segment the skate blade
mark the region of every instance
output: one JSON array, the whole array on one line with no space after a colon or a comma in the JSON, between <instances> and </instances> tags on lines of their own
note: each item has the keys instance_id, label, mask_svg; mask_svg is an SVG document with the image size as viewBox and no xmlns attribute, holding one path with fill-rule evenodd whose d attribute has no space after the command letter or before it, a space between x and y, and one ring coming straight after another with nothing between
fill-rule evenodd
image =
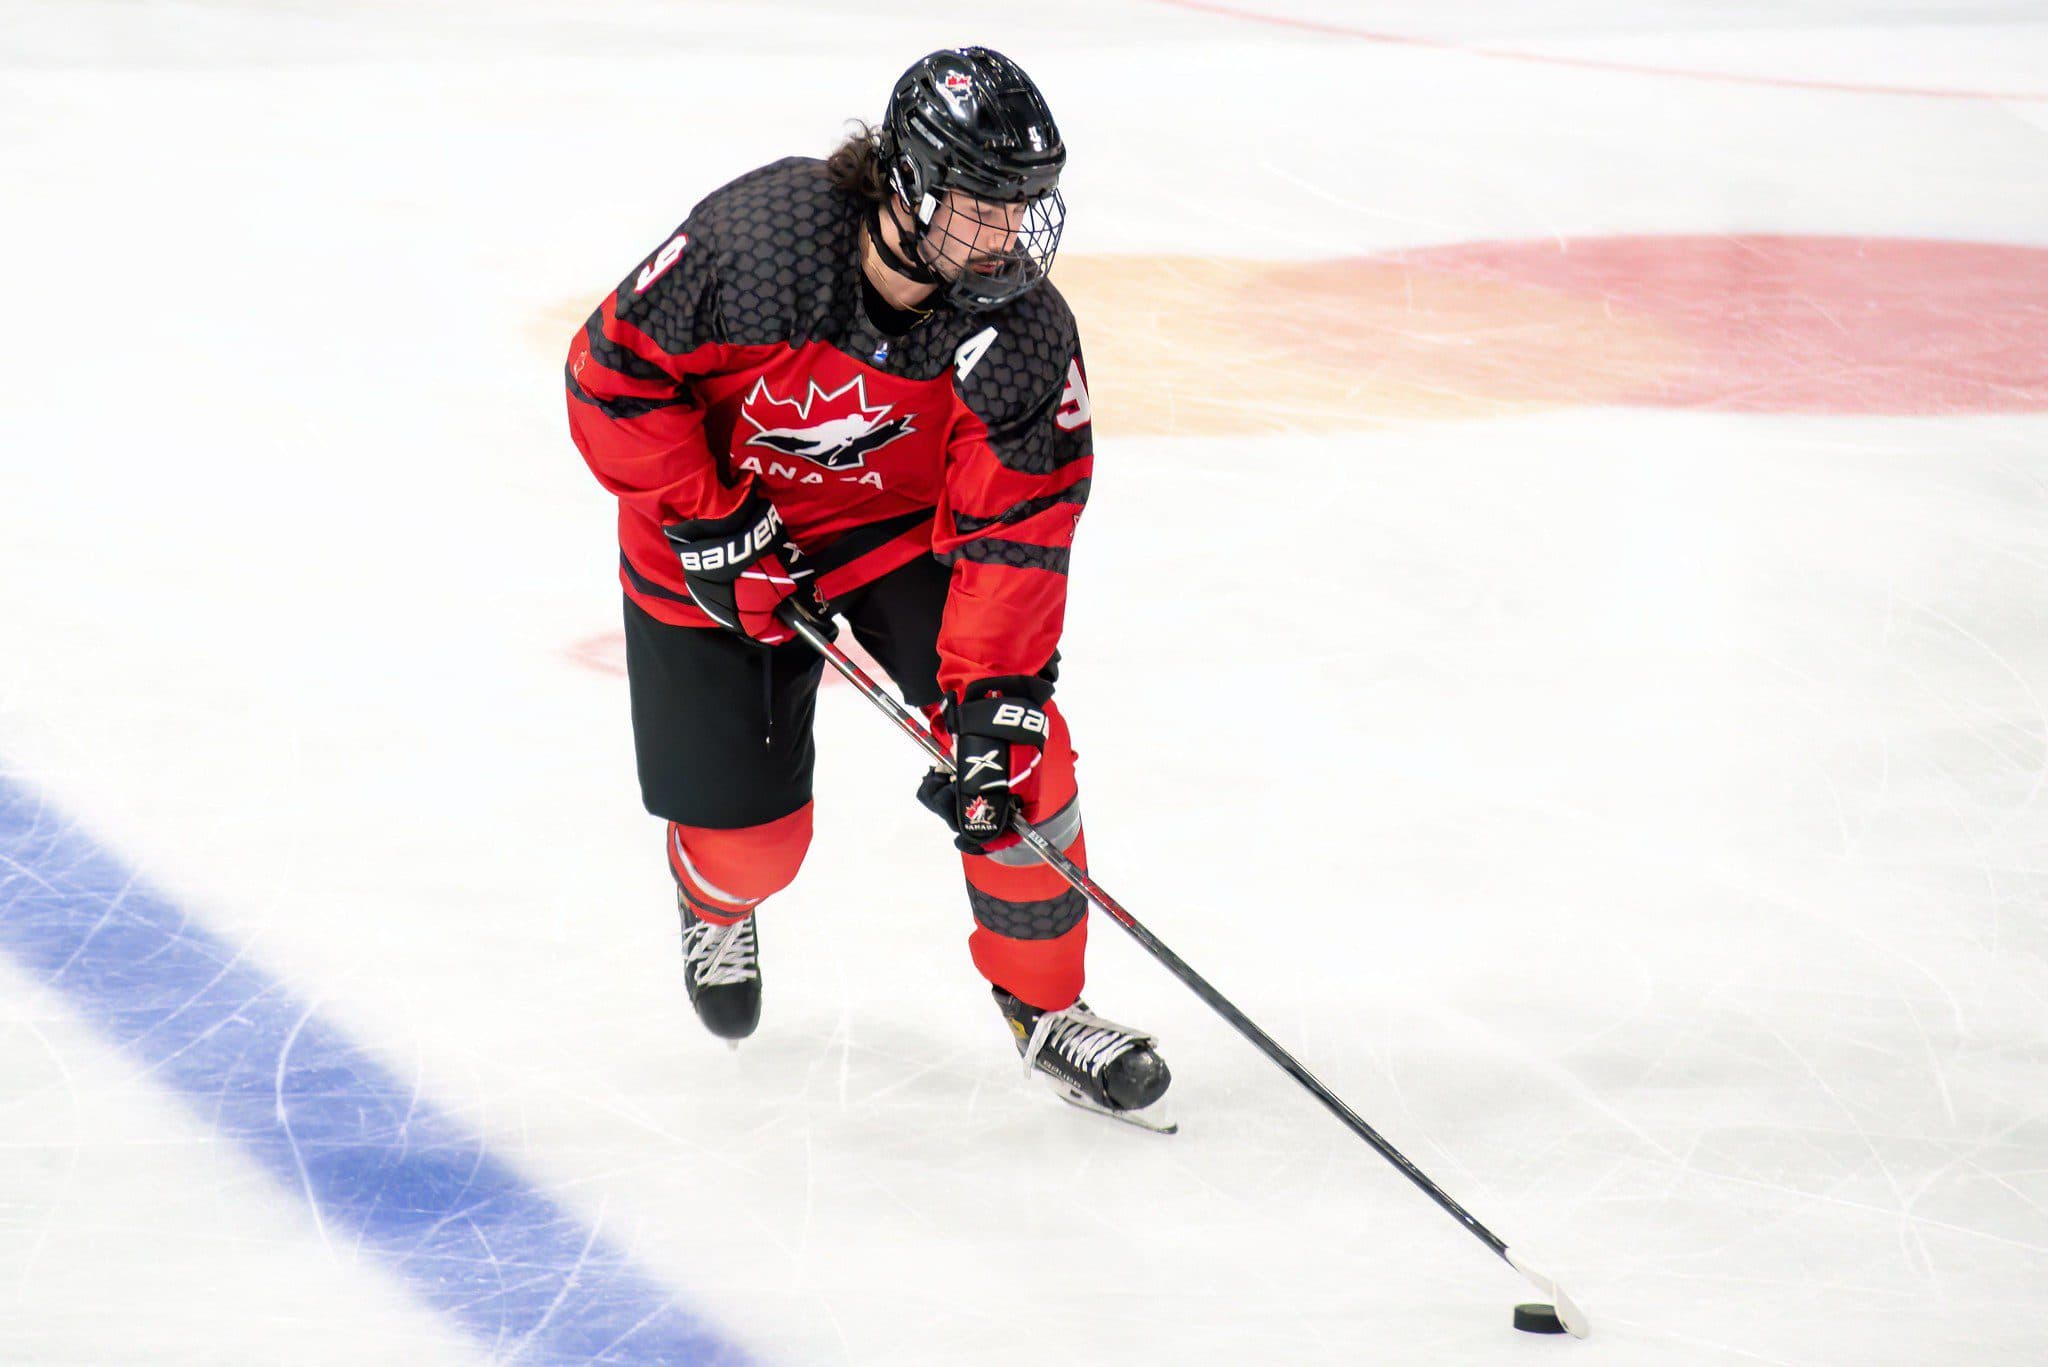
<instances>
[{"instance_id":1,"label":"skate blade","mask_svg":"<svg viewBox=\"0 0 2048 1367\"><path fill-rule=\"evenodd\" d=\"M1172 1135L1178 1132L1178 1123L1150 1114L1153 1108L1149 1107L1142 1111L1125 1111L1113 1109L1099 1104L1087 1096L1054 1081L1053 1088L1055 1094L1072 1106L1155 1134Z\"/></svg>"}]
</instances>

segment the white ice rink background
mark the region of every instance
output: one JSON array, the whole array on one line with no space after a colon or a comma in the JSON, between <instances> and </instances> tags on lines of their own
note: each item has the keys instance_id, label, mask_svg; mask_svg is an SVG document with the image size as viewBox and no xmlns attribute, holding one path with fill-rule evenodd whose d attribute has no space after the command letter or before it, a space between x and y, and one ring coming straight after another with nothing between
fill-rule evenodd
<instances>
[{"instance_id":1,"label":"white ice rink background","mask_svg":"<svg viewBox=\"0 0 2048 1367\"><path fill-rule=\"evenodd\" d=\"M2048 1346L2048 28L2028 5L1043 1L1031 5L7 2L0 16L0 1363L2031 1363ZM774 156L823 152L917 54L956 41L1001 47L1041 81L1072 149L1060 267L1090 355L1099 469L1077 549L1061 692L1075 724L1096 874L1486 1223L1559 1274L1594 1320L1586 1342L1513 1332L1525 1286L1098 916L1090 1002L1163 1037L1182 1133L1163 1140L1078 1114L1027 1083L967 956L958 863L912 795L918 760L844 687L822 698L818 837L801 880L764 912L765 1023L736 1054L704 1036L685 1004L658 826L639 810L618 663L613 513L567 440L558 375L570 328L707 190Z\"/></svg>"}]
</instances>

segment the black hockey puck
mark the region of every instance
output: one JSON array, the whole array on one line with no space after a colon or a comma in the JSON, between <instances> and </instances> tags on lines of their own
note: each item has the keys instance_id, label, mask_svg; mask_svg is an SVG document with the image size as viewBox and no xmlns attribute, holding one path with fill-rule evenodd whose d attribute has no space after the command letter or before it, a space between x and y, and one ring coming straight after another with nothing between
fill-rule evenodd
<instances>
[{"instance_id":1,"label":"black hockey puck","mask_svg":"<svg viewBox=\"0 0 2048 1367\"><path fill-rule=\"evenodd\" d=\"M1566 1331L1553 1306L1540 1303L1524 1303L1516 1305L1513 1315L1513 1325L1515 1329L1525 1332L1547 1334L1560 1334Z\"/></svg>"}]
</instances>

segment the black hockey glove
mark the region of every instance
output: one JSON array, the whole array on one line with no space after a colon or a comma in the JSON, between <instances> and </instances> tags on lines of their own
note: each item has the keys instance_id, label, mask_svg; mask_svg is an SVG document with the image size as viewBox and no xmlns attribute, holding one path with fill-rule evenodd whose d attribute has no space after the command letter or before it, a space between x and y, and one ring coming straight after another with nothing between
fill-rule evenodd
<instances>
[{"instance_id":1,"label":"black hockey glove","mask_svg":"<svg viewBox=\"0 0 2048 1367\"><path fill-rule=\"evenodd\" d=\"M1010 829L1012 814L1026 810L1037 796L1043 750L1051 729L1045 706L1053 686L1039 678L1007 677L971 684L962 700L949 699L932 717L933 739L951 751L956 768L952 776L931 769L920 783L918 799L954 829L956 847L966 853L987 854L1019 844L1019 837Z\"/></svg>"},{"instance_id":2,"label":"black hockey glove","mask_svg":"<svg viewBox=\"0 0 2048 1367\"><path fill-rule=\"evenodd\" d=\"M791 641L795 634L777 615L784 602L795 596L813 611L820 611L815 595L800 582L811 572L789 567L798 554L787 536L778 510L757 492L726 517L673 524L662 528L681 562L690 596L718 624L742 636L771 646Z\"/></svg>"}]
</instances>

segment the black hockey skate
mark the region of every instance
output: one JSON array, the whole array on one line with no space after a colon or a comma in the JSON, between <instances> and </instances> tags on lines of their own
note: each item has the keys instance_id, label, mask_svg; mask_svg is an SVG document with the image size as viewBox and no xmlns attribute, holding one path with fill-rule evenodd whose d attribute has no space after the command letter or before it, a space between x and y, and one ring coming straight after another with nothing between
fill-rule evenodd
<instances>
[{"instance_id":1,"label":"black hockey skate","mask_svg":"<svg viewBox=\"0 0 2048 1367\"><path fill-rule=\"evenodd\" d=\"M707 921L696 916L679 889L678 902L689 1000L700 1020L713 1034L733 1043L754 1033L760 1018L761 991L755 918L752 914L731 927Z\"/></svg>"},{"instance_id":2,"label":"black hockey skate","mask_svg":"<svg viewBox=\"0 0 2048 1367\"><path fill-rule=\"evenodd\" d=\"M1092 1015L1082 1001L1062 1011L1039 1011L997 986L992 993L1008 1024L1027 1069L1047 1075L1069 1103L1159 1133L1174 1133L1178 1127L1155 1116L1139 1114L1159 1100L1170 1086L1171 1074L1150 1036Z\"/></svg>"}]
</instances>

